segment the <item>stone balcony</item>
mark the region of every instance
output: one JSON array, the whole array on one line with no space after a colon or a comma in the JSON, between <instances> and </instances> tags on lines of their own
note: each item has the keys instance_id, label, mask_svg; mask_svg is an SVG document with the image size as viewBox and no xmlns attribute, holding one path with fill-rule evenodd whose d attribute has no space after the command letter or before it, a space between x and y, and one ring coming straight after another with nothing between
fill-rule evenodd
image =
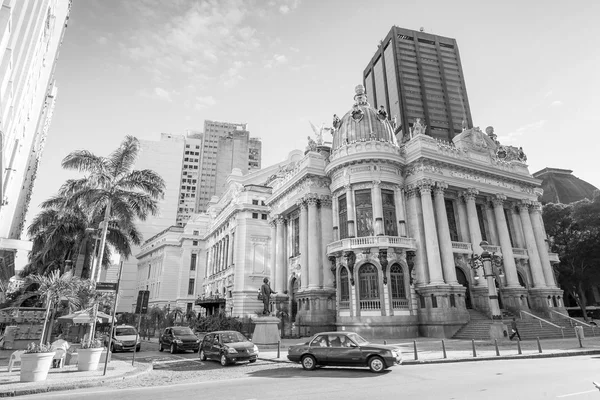
<instances>
[{"instance_id":1,"label":"stone balcony","mask_svg":"<svg viewBox=\"0 0 600 400\"><path fill-rule=\"evenodd\" d=\"M327 246L327 255L340 255L343 251L358 250L363 250L380 247L385 248L395 248L407 250L416 250L416 240L412 238L392 236L366 236L368 237L347 238L332 243Z\"/></svg>"}]
</instances>

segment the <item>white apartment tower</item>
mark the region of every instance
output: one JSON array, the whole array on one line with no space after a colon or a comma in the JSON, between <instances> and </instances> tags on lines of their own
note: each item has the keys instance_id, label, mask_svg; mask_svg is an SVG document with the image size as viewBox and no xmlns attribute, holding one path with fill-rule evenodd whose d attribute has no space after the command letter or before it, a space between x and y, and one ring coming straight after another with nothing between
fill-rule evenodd
<instances>
[{"instance_id":1,"label":"white apartment tower","mask_svg":"<svg viewBox=\"0 0 600 400\"><path fill-rule=\"evenodd\" d=\"M21 239L24 223L43 148L53 111L57 90L54 79L55 66L70 12L71 0L3 0L0 9L0 269L5 280L13 275L16 252L22 252L24 258L32 243Z\"/></svg>"},{"instance_id":2,"label":"white apartment tower","mask_svg":"<svg viewBox=\"0 0 600 400\"><path fill-rule=\"evenodd\" d=\"M203 133L195 131L188 131L185 137L185 146L183 156L183 160L181 168L181 182L179 196L179 200L176 223L179 226L184 226L194 212L196 207L196 199L198 188L198 183L200 179L200 163Z\"/></svg>"}]
</instances>

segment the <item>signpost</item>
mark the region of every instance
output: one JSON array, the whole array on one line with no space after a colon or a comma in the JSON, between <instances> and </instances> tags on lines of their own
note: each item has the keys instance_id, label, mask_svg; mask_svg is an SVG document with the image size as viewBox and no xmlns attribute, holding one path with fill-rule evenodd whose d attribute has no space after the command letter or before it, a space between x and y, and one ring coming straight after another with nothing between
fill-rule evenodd
<instances>
[{"instance_id":1,"label":"signpost","mask_svg":"<svg viewBox=\"0 0 600 400\"><path fill-rule=\"evenodd\" d=\"M148 309L149 293L151 293L147 290L138 291L138 295L137 300L135 313L138 314L138 320L137 335L140 336L141 318L142 314L146 314ZM136 339L136 344L133 351L132 364L134 365L136 353L137 345L137 337ZM141 339L140 341L140 348L141 346Z\"/></svg>"},{"instance_id":2,"label":"signpost","mask_svg":"<svg viewBox=\"0 0 600 400\"><path fill-rule=\"evenodd\" d=\"M96 285L96 291L106 292L110 292L117 291L118 287L118 283L108 282L97 282Z\"/></svg>"},{"instance_id":3,"label":"signpost","mask_svg":"<svg viewBox=\"0 0 600 400\"><path fill-rule=\"evenodd\" d=\"M115 293L111 325L109 335L109 339L103 374L104 377L106 374L108 360L111 353L111 348L114 328L116 316L116 312L118 300L119 288L123 265L123 261L121 261L119 269L119 273L117 282L115 288ZM105 282L98 282L96 286L103 284L108 284Z\"/></svg>"}]
</instances>

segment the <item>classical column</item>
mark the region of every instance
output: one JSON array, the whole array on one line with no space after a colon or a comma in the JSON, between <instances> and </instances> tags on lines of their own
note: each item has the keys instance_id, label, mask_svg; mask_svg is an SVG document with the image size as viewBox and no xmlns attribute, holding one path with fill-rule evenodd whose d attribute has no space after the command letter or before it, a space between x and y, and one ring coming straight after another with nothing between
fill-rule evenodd
<instances>
[{"instance_id":1,"label":"classical column","mask_svg":"<svg viewBox=\"0 0 600 400\"><path fill-rule=\"evenodd\" d=\"M444 197L444 192L448 185L441 182L437 182L434 191L434 198L437 220L437 230L444 277L445 282L449 284L458 284L457 280L454 260L454 256L450 234L447 214Z\"/></svg>"},{"instance_id":2,"label":"classical column","mask_svg":"<svg viewBox=\"0 0 600 400\"><path fill-rule=\"evenodd\" d=\"M277 237L277 244L276 249L277 255L276 276L277 278L275 283L276 287L274 290L279 293L283 293L284 290L286 290L287 266L286 260L285 235L285 220L281 215L276 219Z\"/></svg>"},{"instance_id":3,"label":"classical column","mask_svg":"<svg viewBox=\"0 0 600 400\"><path fill-rule=\"evenodd\" d=\"M321 231L322 246L321 255L321 259L318 264L322 266L322 274L323 278L322 285L325 288L333 288L333 283L334 277L333 275L327 266L327 247L333 240L333 233L332 226L333 222L332 209L332 196L324 195L320 197L321 225L320 223Z\"/></svg>"},{"instance_id":4,"label":"classical column","mask_svg":"<svg viewBox=\"0 0 600 400\"><path fill-rule=\"evenodd\" d=\"M418 189L414 187L408 187L406 191L407 197L407 208L409 236L416 239L416 249L415 256L413 260L414 264L416 280L415 285L420 286L426 285L428 282L426 267L427 263L427 257L424 244L425 242L425 237L422 231L420 221L422 218L419 211L419 206Z\"/></svg>"},{"instance_id":5,"label":"classical column","mask_svg":"<svg viewBox=\"0 0 600 400\"><path fill-rule=\"evenodd\" d=\"M300 210L299 227L299 234L300 256L301 278L300 280L301 284L301 289L304 290L308 288L309 277L308 258L309 249L308 248L308 218L307 205L303 198L297 202L297 204Z\"/></svg>"},{"instance_id":6,"label":"classical column","mask_svg":"<svg viewBox=\"0 0 600 400\"><path fill-rule=\"evenodd\" d=\"M352 238L356 237L356 232L355 228L356 224L356 213L354 204L355 204L353 191L351 185L344 186L346 190L347 212L347 216L348 238Z\"/></svg>"},{"instance_id":7,"label":"classical column","mask_svg":"<svg viewBox=\"0 0 600 400\"><path fill-rule=\"evenodd\" d=\"M520 248L525 248L522 226L521 226L519 214L515 212L515 208L512 203L507 210L508 217L512 220L514 237L513 238L515 247Z\"/></svg>"},{"instance_id":8,"label":"classical column","mask_svg":"<svg viewBox=\"0 0 600 400\"><path fill-rule=\"evenodd\" d=\"M470 235L468 227L468 220L466 208L466 203L459 197L456 202L458 218L459 240L462 242L470 242Z\"/></svg>"},{"instance_id":9,"label":"classical column","mask_svg":"<svg viewBox=\"0 0 600 400\"><path fill-rule=\"evenodd\" d=\"M432 188L432 182L427 180L421 180L418 184L421 196L421 200L425 235L427 242L426 247L430 285L438 285L444 283L441 266L441 263L439 247L431 194Z\"/></svg>"},{"instance_id":10,"label":"classical column","mask_svg":"<svg viewBox=\"0 0 600 400\"><path fill-rule=\"evenodd\" d=\"M276 270L277 260L276 256L277 240L277 236L276 219L272 219L269 221L270 227L270 240L271 238L270 247L270 283L274 288L277 276Z\"/></svg>"},{"instance_id":11,"label":"classical column","mask_svg":"<svg viewBox=\"0 0 600 400\"><path fill-rule=\"evenodd\" d=\"M545 280L541 262L538 251L534 233L528 209L530 205L528 201L523 201L519 206L519 213L521 218L521 222L525 239L526 247L528 251L530 269L532 274L533 284L535 288L546 288Z\"/></svg>"},{"instance_id":12,"label":"classical column","mask_svg":"<svg viewBox=\"0 0 600 400\"><path fill-rule=\"evenodd\" d=\"M475 202L476 195L479 193L477 189L470 188L463 192L462 194L466 204L468 226L469 230L472 249L475 254L481 254L482 250L480 244L482 240ZM476 285L483 285L483 279L478 279ZM484 273L478 268L475 273L479 274L480 276Z\"/></svg>"},{"instance_id":13,"label":"classical column","mask_svg":"<svg viewBox=\"0 0 600 400\"><path fill-rule=\"evenodd\" d=\"M311 197L307 199L308 211L308 244L309 250L308 254L309 274L309 281L308 285L309 289L318 288L320 279L319 275L319 254L321 250L321 244L319 243L318 226L318 220L317 209L318 199L315 197Z\"/></svg>"},{"instance_id":14,"label":"classical column","mask_svg":"<svg viewBox=\"0 0 600 400\"><path fill-rule=\"evenodd\" d=\"M333 230L332 228L333 236L333 241L335 242L340 240L339 233L339 219L338 204L338 200L336 196L332 196L332 218Z\"/></svg>"},{"instance_id":15,"label":"classical column","mask_svg":"<svg viewBox=\"0 0 600 400\"><path fill-rule=\"evenodd\" d=\"M404 207L404 194L401 186L398 185L394 187L394 197L396 216L398 227L398 236L403 237L407 237L406 224L406 215Z\"/></svg>"},{"instance_id":16,"label":"classical column","mask_svg":"<svg viewBox=\"0 0 600 400\"><path fill-rule=\"evenodd\" d=\"M517 271L511 243L508 224L506 220L503 205L504 201L506 200L506 196L498 194L492 199L492 201L495 217L497 224L498 235L503 257L504 270L508 287L520 287L518 279Z\"/></svg>"},{"instance_id":17,"label":"classical column","mask_svg":"<svg viewBox=\"0 0 600 400\"><path fill-rule=\"evenodd\" d=\"M530 210L530 217L538 251L547 287L552 288L556 287L555 277L554 276L548 253L548 248L546 242L546 235L542 224L541 211L541 206L539 202L534 202Z\"/></svg>"},{"instance_id":18,"label":"classical column","mask_svg":"<svg viewBox=\"0 0 600 400\"><path fill-rule=\"evenodd\" d=\"M484 209L490 233L490 244L494 245L498 245L499 243L496 220L494 217L495 212L489 203L492 200L489 197L484 204Z\"/></svg>"},{"instance_id":19,"label":"classical column","mask_svg":"<svg viewBox=\"0 0 600 400\"><path fill-rule=\"evenodd\" d=\"M371 191L372 192L372 196L374 232L374 236L379 236L384 234L383 219L383 215L382 198L380 182L376 180L372 182L373 184Z\"/></svg>"},{"instance_id":20,"label":"classical column","mask_svg":"<svg viewBox=\"0 0 600 400\"><path fill-rule=\"evenodd\" d=\"M229 266L233 265L233 248L234 242L233 237L233 233L230 233L228 237L228 256L227 265Z\"/></svg>"}]
</instances>

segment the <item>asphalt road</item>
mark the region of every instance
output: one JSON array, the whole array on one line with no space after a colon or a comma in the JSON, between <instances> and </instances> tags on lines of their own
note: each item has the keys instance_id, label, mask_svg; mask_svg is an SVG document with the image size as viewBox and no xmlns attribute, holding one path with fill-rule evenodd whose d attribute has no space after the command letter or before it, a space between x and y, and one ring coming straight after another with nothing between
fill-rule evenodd
<instances>
[{"instance_id":1,"label":"asphalt road","mask_svg":"<svg viewBox=\"0 0 600 400\"><path fill-rule=\"evenodd\" d=\"M163 352L158 352L159 345L156 343L142 342L141 351L136 353L136 361L149 362L153 360L158 361L164 361L186 359L198 359L198 354L191 351L181 352L172 355L166 348ZM125 352L117 352L112 355L113 359L126 361L128 360L132 360L133 355L133 351L127 351Z\"/></svg>"},{"instance_id":2,"label":"asphalt road","mask_svg":"<svg viewBox=\"0 0 600 400\"><path fill-rule=\"evenodd\" d=\"M278 399L342 399L346 400L361 399L458 399L463 400L478 399L565 399L574 400L599 399L600 393L592 384L593 380L600 381L600 356L580 356L575 357L497 361L487 361L424 365L398 366L382 374L377 375L362 369L340 368L322 368L315 371L303 371L300 366L289 364L280 364L277 368L265 370L255 369L249 370L246 376L234 379L145 388L141 387L118 389L103 387L67 392L51 393L22 397L22 399L106 400L136 399L153 400L203 398L225 400Z\"/></svg>"}]
</instances>

